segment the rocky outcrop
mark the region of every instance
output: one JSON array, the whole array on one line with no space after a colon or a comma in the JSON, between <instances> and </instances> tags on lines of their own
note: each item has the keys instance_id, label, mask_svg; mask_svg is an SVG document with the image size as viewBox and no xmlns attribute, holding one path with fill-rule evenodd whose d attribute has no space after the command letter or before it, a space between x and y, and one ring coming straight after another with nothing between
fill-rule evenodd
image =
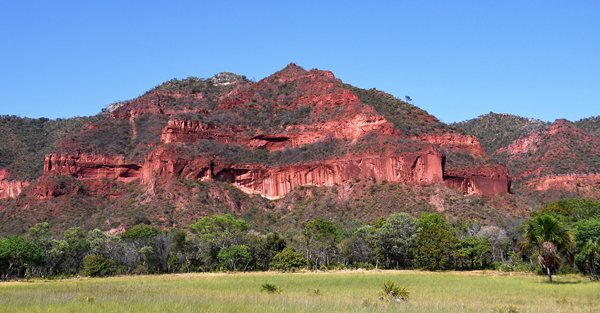
<instances>
[{"instance_id":1,"label":"rocky outcrop","mask_svg":"<svg viewBox=\"0 0 600 313\"><path fill-rule=\"evenodd\" d=\"M215 140L227 144L235 143L247 146L251 148L265 148L270 151L274 151L306 145L332 138L349 140L354 142L369 132L375 132L382 135L392 135L394 126L381 116L377 115L356 114L353 118L306 125L293 125L286 127L283 132L274 134L264 133L250 137L246 135L247 128L219 127L215 125L211 125L198 121L170 120L162 132L161 139L162 143L191 143L202 139Z\"/></svg>"},{"instance_id":2,"label":"rocky outcrop","mask_svg":"<svg viewBox=\"0 0 600 313\"><path fill-rule=\"evenodd\" d=\"M508 173L508 169L503 165L496 165L494 166L485 166L461 169L457 170L447 170L444 175L445 184L449 187L458 189L469 195L490 195L508 193L510 190L511 179Z\"/></svg>"},{"instance_id":3,"label":"rocky outcrop","mask_svg":"<svg viewBox=\"0 0 600 313\"><path fill-rule=\"evenodd\" d=\"M563 175L557 175L541 177L527 182L527 186L535 190L541 191L552 190L566 190L589 189L600 188L600 174L567 174Z\"/></svg>"},{"instance_id":4,"label":"rocky outcrop","mask_svg":"<svg viewBox=\"0 0 600 313\"><path fill-rule=\"evenodd\" d=\"M513 156L522 154L533 153L537 151L540 143L542 142L543 138L540 132L533 132L527 136L519 138L506 147L502 147L495 152L498 154L506 154L510 156Z\"/></svg>"},{"instance_id":5,"label":"rocky outcrop","mask_svg":"<svg viewBox=\"0 0 600 313\"><path fill-rule=\"evenodd\" d=\"M420 136L414 138L421 140L434 144L438 145L443 148L453 150L459 150L466 151L472 155L478 157L485 156L485 152L481 145L479 141L475 136L449 132L450 133L438 134L428 134Z\"/></svg>"},{"instance_id":6,"label":"rocky outcrop","mask_svg":"<svg viewBox=\"0 0 600 313\"><path fill-rule=\"evenodd\" d=\"M253 194L259 194L270 199L276 199L284 196L298 186L330 186L347 183L354 179L372 179L379 181L398 182L420 184L430 184L442 181L442 161L443 155L431 147L420 152L383 156L378 155L360 156L355 156L305 164L269 167L261 164L233 164L223 163L205 158L196 158L191 160L178 157L177 152L166 149L159 149L148 156L142 170L141 181L147 184L154 185L157 179L165 179L177 177L200 181L205 181L213 179L230 182L245 192Z\"/></svg>"},{"instance_id":7,"label":"rocky outcrop","mask_svg":"<svg viewBox=\"0 0 600 313\"><path fill-rule=\"evenodd\" d=\"M22 193L23 189L29 186L29 181L13 181L9 180L10 176L10 172L6 169L0 167L0 199L12 198L16 198Z\"/></svg>"},{"instance_id":8,"label":"rocky outcrop","mask_svg":"<svg viewBox=\"0 0 600 313\"><path fill-rule=\"evenodd\" d=\"M83 180L94 179L114 179L124 182L130 182L137 179L141 176L141 166L137 164L126 162L124 157L120 156L103 156L79 153L75 154L52 154L46 155L44 162L44 173L48 174L69 175Z\"/></svg>"},{"instance_id":9,"label":"rocky outcrop","mask_svg":"<svg viewBox=\"0 0 600 313\"><path fill-rule=\"evenodd\" d=\"M343 159L333 160L312 164L295 165L276 168L271 168L246 166L239 168L224 169L215 174L216 178L229 181L242 190L248 193L260 194L269 199L281 198L298 186L330 186L347 183L354 179L373 179L379 182L385 181L418 184L430 184L442 181L442 154L433 149L417 153L408 153L396 156L366 156Z\"/></svg>"},{"instance_id":10,"label":"rocky outcrop","mask_svg":"<svg viewBox=\"0 0 600 313\"><path fill-rule=\"evenodd\" d=\"M217 140L226 144L250 140L243 134L244 128L242 127L235 128L231 127L218 127L212 124L211 125L198 121L174 120L169 120L167 125L163 130L161 137L161 142L166 143L180 143L193 142L202 139Z\"/></svg>"}]
</instances>

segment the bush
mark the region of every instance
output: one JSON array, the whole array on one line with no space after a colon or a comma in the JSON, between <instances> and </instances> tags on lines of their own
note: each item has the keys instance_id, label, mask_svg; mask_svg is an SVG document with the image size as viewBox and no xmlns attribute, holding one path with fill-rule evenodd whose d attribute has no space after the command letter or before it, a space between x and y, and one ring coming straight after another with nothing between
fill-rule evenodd
<instances>
[{"instance_id":1,"label":"bush","mask_svg":"<svg viewBox=\"0 0 600 313\"><path fill-rule=\"evenodd\" d=\"M273 294L277 293L278 294L282 292L282 289L273 284L268 283L264 283L261 287L261 291L262 291Z\"/></svg>"},{"instance_id":2,"label":"bush","mask_svg":"<svg viewBox=\"0 0 600 313\"><path fill-rule=\"evenodd\" d=\"M383 286L380 299L384 301L391 302L398 302L402 301L406 302L409 298L409 292L406 287L400 287L397 283L390 281L386 281Z\"/></svg>"},{"instance_id":3,"label":"bush","mask_svg":"<svg viewBox=\"0 0 600 313\"><path fill-rule=\"evenodd\" d=\"M115 271L115 262L111 259L99 254L92 254L85 257L83 263L83 267L82 272L84 276L98 277L102 277L112 275Z\"/></svg>"},{"instance_id":4,"label":"bush","mask_svg":"<svg viewBox=\"0 0 600 313\"><path fill-rule=\"evenodd\" d=\"M271 263L270 264L271 268L282 271L294 271L306 266L308 264L306 258L302 255L298 253L292 248L285 248L284 250L275 255Z\"/></svg>"}]
</instances>

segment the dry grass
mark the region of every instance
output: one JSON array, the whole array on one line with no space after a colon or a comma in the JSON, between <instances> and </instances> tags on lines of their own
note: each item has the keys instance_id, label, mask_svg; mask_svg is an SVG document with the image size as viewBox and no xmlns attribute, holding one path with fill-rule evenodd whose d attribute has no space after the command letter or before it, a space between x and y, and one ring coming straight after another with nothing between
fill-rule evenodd
<instances>
[{"instance_id":1,"label":"dry grass","mask_svg":"<svg viewBox=\"0 0 600 313\"><path fill-rule=\"evenodd\" d=\"M487 272L450 272L438 273L414 271L336 271L332 272L272 273L253 273L233 274L225 273L114 277L101 279L84 278L53 281L41 281L0 283L0 312L240 312L484 312L580 312L600 312L600 283L591 283L581 276L556 276L556 284L547 284L544 277L530 274ZM380 290L385 280L392 280L410 291L410 300L406 303L387 303L377 300ZM281 288L282 292L272 294L260 291L265 282Z\"/></svg>"}]
</instances>

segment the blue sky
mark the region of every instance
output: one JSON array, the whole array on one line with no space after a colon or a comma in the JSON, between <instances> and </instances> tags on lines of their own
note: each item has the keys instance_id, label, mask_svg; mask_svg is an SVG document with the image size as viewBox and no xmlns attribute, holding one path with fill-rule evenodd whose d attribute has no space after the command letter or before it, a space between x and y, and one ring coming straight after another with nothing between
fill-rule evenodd
<instances>
[{"instance_id":1,"label":"blue sky","mask_svg":"<svg viewBox=\"0 0 600 313\"><path fill-rule=\"evenodd\" d=\"M71 1L4 1L0 13L0 114L54 118L97 114L105 106L115 101L131 99L166 80L191 76L209 77L218 72L229 71L259 80L293 61L306 68L329 69L344 81L363 88L375 87L400 97L411 96L416 104L446 122L465 120L490 112L509 113L551 121L557 118L577 119L600 114L600 1L426 1Z\"/></svg>"}]
</instances>

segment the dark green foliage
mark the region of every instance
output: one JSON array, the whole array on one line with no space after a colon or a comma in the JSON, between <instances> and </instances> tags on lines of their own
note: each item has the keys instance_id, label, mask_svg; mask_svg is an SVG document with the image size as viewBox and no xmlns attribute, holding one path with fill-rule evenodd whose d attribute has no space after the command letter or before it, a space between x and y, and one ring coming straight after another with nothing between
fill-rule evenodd
<instances>
[{"instance_id":1,"label":"dark green foliage","mask_svg":"<svg viewBox=\"0 0 600 313\"><path fill-rule=\"evenodd\" d=\"M121 238L126 240L137 241L147 241L153 238L161 232L155 227L150 225L144 224L139 224L127 230L122 234Z\"/></svg>"},{"instance_id":2,"label":"dark green foliage","mask_svg":"<svg viewBox=\"0 0 600 313\"><path fill-rule=\"evenodd\" d=\"M600 280L600 240L589 240L583 244L578 254L576 255L575 260L577 266L581 272L589 276L591 280Z\"/></svg>"},{"instance_id":3,"label":"dark green foliage","mask_svg":"<svg viewBox=\"0 0 600 313\"><path fill-rule=\"evenodd\" d=\"M396 213L389 216L375 231L372 237L373 243L375 247L375 254L381 261L384 268L407 268L412 266L413 253L417 239L417 225L415 219L407 213Z\"/></svg>"},{"instance_id":4,"label":"dark green foliage","mask_svg":"<svg viewBox=\"0 0 600 313\"><path fill-rule=\"evenodd\" d=\"M10 236L12 237L0 238L0 278L7 278L11 276L15 276L20 277L25 275L25 271L40 263L44 260L44 255L42 250L38 246L21 236Z\"/></svg>"},{"instance_id":5,"label":"dark green foliage","mask_svg":"<svg viewBox=\"0 0 600 313\"><path fill-rule=\"evenodd\" d=\"M303 229L302 233L305 241L306 253L307 259L314 268L318 268L322 265L327 266L335 262L335 258L339 256L339 252L337 246L343 237L342 230L332 221L321 219L315 219L303 223Z\"/></svg>"},{"instance_id":6,"label":"dark green foliage","mask_svg":"<svg viewBox=\"0 0 600 313\"><path fill-rule=\"evenodd\" d=\"M255 256L256 262L255 267L259 270L268 270L270 265L269 265L276 255L285 249L287 244L285 239L277 233L269 233L264 238L260 238L258 243L255 248Z\"/></svg>"},{"instance_id":7,"label":"dark green foliage","mask_svg":"<svg viewBox=\"0 0 600 313\"><path fill-rule=\"evenodd\" d=\"M223 248L218 252L217 258L221 263L221 265L231 271L241 270L245 270L252 259L249 248L245 245L239 244Z\"/></svg>"},{"instance_id":8,"label":"dark green foliage","mask_svg":"<svg viewBox=\"0 0 600 313\"><path fill-rule=\"evenodd\" d=\"M417 222L419 233L414 251L415 257L414 263L417 267L429 270L444 270L452 267L454 253L459 242L454 229L446 221L444 216L434 213L423 213Z\"/></svg>"},{"instance_id":9,"label":"dark green foliage","mask_svg":"<svg viewBox=\"0 0 600 313\"><path fill-rule=\"evenodd\" d=\"M542 212L549 213L556 213L567 218L572 222L592 218L600 218L600 201L596 201L588 199L577 199L571 198L569 199L562 199L547 205L542 209Z\"/></svg>"},{"instance_id":10,"label":"dark green foliage","mask_svg":"<svg viewBox=\"0 0 600 313\"><path fill-rule=\"evenodd\" d=\"M262 291L273 294L278 294L282 292L282 289L273 284L267 283L265 283L261 285L261 291Z\"/></svg>"},{"instance_id":11,"label":"dark green foliage","mask_svg":"<svg viewBox=\"0 0 600 313\"><path fill-rule=\"evenodd\" d=\"M492 262L492 248L489 239L475 236L471 236L460 240L455 256L457 259L458 267L466 269L482 269L490 267Z\"/></svg>"},{"instance_id":12,"label":"dark green foliage","mask_svg":"<svg viewBox=\"0 0 600 313\"><path fill-rule=\"evenodd\" d=\"M109 276L113 274L115 270L115 262L111 259L99 254L90 254L85 257L83 261L83 267L82 271L83 275L87 276L96 277L102 277Z\"/></svg>"},{"instance_id":13,"label":"dark green foliage","mask_svg":"<svg viewBox=\"0 0 600 313\"><path fill-rule=\"evenodd\" d=\"M271 260L270 267L273 269L286 272L290 271L294 271L309 265L305 257L291 248L286 248L274 256L272 262Z\"/></svg>"}]
</instances>

